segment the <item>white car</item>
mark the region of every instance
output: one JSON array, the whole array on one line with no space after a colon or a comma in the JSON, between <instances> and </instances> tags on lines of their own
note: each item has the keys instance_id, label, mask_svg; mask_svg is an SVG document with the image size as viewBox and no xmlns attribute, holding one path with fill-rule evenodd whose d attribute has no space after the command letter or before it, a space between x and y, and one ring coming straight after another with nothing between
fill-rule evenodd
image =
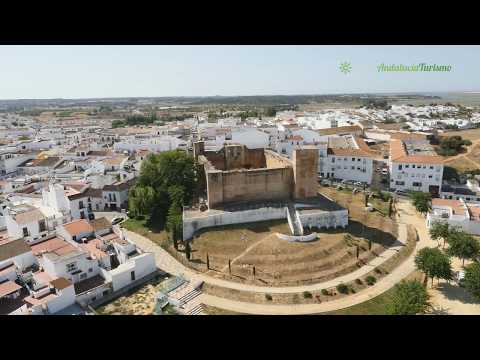
<instances>
[{"instance_id":1,"label":"white car","mask_svg":"<svg viewBox=\"0 0 480 360\"><path fill-rule=\"evenodd\" d=\"M383 175L388 175L388 169L382 169L382 171L381 171Z\"/></svg>"}]
</instances>

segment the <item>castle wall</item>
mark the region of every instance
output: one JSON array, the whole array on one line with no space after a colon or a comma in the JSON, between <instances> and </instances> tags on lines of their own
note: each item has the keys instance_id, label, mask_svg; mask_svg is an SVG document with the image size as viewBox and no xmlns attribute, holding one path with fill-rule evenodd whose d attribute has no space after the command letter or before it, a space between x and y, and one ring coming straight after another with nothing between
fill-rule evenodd
<instances>
[{"instance_id":1,"label":"castle wall","mask_svg":"<svg viewBox=\"0 0 480 360\"><path fill-rule=\"evenodd\" d=\"M293 183L292 184L293 177L292 168L279 168L277 169L266 169L236 170L225 172L217 171L207 172L207 186L209 207L213 208L224 203L242 202L268 200L268 201L285 200L291 198Z\"/></svg>"}]
</instances>

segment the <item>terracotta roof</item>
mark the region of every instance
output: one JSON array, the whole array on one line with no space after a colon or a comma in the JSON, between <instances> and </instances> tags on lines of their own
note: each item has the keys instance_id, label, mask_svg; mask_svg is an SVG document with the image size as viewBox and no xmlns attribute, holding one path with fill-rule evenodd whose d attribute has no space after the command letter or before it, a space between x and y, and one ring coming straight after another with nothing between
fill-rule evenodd
<instances>
[{"instance_id":1,"label":"terracotta roof","mask_svg":"<svg viewBox=\"0 0 480 360\"><path fill-rule=\"evenodd\" d=\"M18 239L0 244L0 261L6 260L14 257L28 252L32 250L31 249L29 245L22 239Z\"/></svg>"},{"instance_id":2,"label":"terracotta roof","mask_svg":"<svg viewBox=\"0 0 480 360\"><path fill-rule=\"evenodd\" d=\"M55 288L59 290L61 290L68 287L72 285L72 283L68 280L62 277L60 277L49 282Z\"/></svg>"},{"instance_id":3,"label":"terracotta roof","mask_svg":"<svg viewBox=\"0 0 480 360\"><path fill-rule=\"evenodd\" d=\"M407 156L407 153L405 149L404 145L402 141L397 139L394 139L390 141L390 152L391 160L395 160L395 159Z\"/></svg>"},{"instance_id":4,"label":"terracotta roof","mask_svg":"<svg viewBox=\"0 0 480 360\"><path fill-rule=\"evenodd\" d=\"M331 135L341 133L355 133L360 131L361 133L362 129L359 126L355 125L351 126L345 126L330 128L317 130L317 132L321 135Z\"/></svg>"},{"instance_id":5,"label":"terracotta roof","mask_svg":"<svg viewBox=\"0 0 480 360\"><path fill-rule=\"evenodd\" d=\"M299 135L294 135L287 138L287 140L289 140L302 141L303 139L303 137Z\"/></svg>"},{"instance_id":6,"label":"terracotta roof","mask_svg":"<svg viewBox=\"0 0 480 360\"><path fill-rule=\"evenodd\" d=\"M0 284L0 298L15 292L21 289L21 286L12 281L7 281Z\"/></svg>"},{"instance_id":7,"label":"terracotta roof","mask_svg":"<svg viewBox=\"0 0 480 360\"><path fill-rule=\"evenodd\" d=\"M460 200L446 199L445 199L436 198L432 199L432 206L439 206L450 207L452 210L454 215L465 215L466 211L465 207L464 207L462 202Z\"/></svg>"},{"instance_id":8,"label":"terracotta roof","mask_svg":"<svg viewBox=\"0 0 480 360\"><path fill-rule=\"evenodd\" d=\"M30 210L19 213L14 216L16 222L21 225L41 220L41 219L45 219L45 215L38 209L35 208Z\"/></svg>"},{"instance_id":9,"label":"terracotta roof","mask_svg":"<svg viewBox=\"0 0 480 360\"><path fill-rule=\"evenodd\" d=\"M35 256L39 256L46 252L52 252L60 256L75 250L77 249L72 245L66 241L57 237L52 238L33 245L31 245L31 250Z\"/></svg>"},{"instance_id":10,"label":"terracotta roof","mask_svg":"<svg viewBox=\"0 0 480 360\"><path fill-rule=\"evenodd\" d=\"M126 157L120 156L116 156L118 157L109 158L102 161L107 165L113 166L117 166L121 165L122 162L128 158Z\"/></svg>"},{"instance_id":11,"label":"terracotta roof","mask_svg":"<svg viewBox=\"0 0 480 360\"><path fill-rule=\"evenodd\" d=\"M104 258L105 257L109 255L104 251L100 249L103 243L102 240L98 239L99 238L95 238L88 241L89 242L79 244L80 247L91 255L98 259Z\"/></svg>"},{"instance_id":12,"label":"terracotta roof","mask_svg":"<svg viewBox=\"0 0 480 360\"><path fill-rule=\"evenodd\" d=\"M71 235L76 235L82 233L86 233L93 232L93 229L91 225L84 219L79 219L66 224L62 225L65 230Z\"/></svg>"},{"instance_id":13,"label":"terracotta roof","mask_svg":"<svg viewBox=\"0 0 480 360\"><path fill-rule=\"evenodd\" d=\"M350 156L369 157L373 155L364 151L360 149L348 148L328 148L327 152L332 155L343 156Z\"/></svg>"},{"instance_id":14,"label":"terracotta roof","mask_svg":"<svg viewBox=\"0 0 480 360\"><path fill-rule=\"evenodd\" d=\"M397 139L392 139L390 142L390 154L392 162L413 163L438 164L443 164L444 160L443 157L435 155L429 156L431 155L408 155L406 150L402 141Z\"/></svg>"}]
</instances>

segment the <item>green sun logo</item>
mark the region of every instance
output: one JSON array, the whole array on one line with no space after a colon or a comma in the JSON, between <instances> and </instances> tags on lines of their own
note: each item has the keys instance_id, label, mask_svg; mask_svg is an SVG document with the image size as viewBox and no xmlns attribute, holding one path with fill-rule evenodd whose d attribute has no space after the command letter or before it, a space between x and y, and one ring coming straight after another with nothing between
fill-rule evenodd
<instances>
[{"instance_id":1,"label":"green sun logo","mask_svg":"<svg viewBox=\"0 0 480 360\"><path fill-rule=\"evenodd\" d=\"M340 71L345 74L350 73L352 69L350 62L344 62L340 64Z\"/></svg>"}]
</instances>

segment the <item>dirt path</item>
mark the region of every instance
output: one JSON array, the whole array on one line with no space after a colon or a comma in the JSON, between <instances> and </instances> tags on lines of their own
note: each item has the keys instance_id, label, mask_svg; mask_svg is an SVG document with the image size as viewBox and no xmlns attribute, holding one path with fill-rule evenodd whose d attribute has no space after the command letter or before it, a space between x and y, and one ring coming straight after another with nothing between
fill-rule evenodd
<instances>
[{"instance_id":1,"label":"dirt path","mask_svg":"<svg viewBox=\"0 0 480 360\"><path fill-rule=\"evenodd\" d=\"M464 158L467 160L480 167L480 164L477 162L467 157L473 150L474 149L476 145L480 144L480 139L476 139L478 140L472 141L472 145L471 145L467 147L467 151L464 153L459 154L448 158L444 160L444 163L447 164L456 160L460 158Z\"/></svg>"},{"instance_id":2,"label":"dirt path","mask_svg":"<svg viewBox=\"0 0 480 360\"><path fill-rule=\"evenodd\" d=\"M193 280L200 280L210 284L225 288L233 289L241 291L245 291L261 293L279 293L283 294L290 293L300 293L306 291L312 292L334 287L342 283L348 283L367 274L373 269L379 266L399 251L407 242L407 230L406 223L399 225L399 231L398 244L387 249L379 256L373 259L357 270L347 274L328 281L309 285L279 287L257 286L259 285L246 284L215 278L205 273L198 273L193 270L186 267L175 259L166 251L141 235L126 231L128 238L135 242L142 250L155 252L157 266L167 272L177 275L182 275ZM386 276L388 278L391 274Z\"/></svg>"}]
</instances>

